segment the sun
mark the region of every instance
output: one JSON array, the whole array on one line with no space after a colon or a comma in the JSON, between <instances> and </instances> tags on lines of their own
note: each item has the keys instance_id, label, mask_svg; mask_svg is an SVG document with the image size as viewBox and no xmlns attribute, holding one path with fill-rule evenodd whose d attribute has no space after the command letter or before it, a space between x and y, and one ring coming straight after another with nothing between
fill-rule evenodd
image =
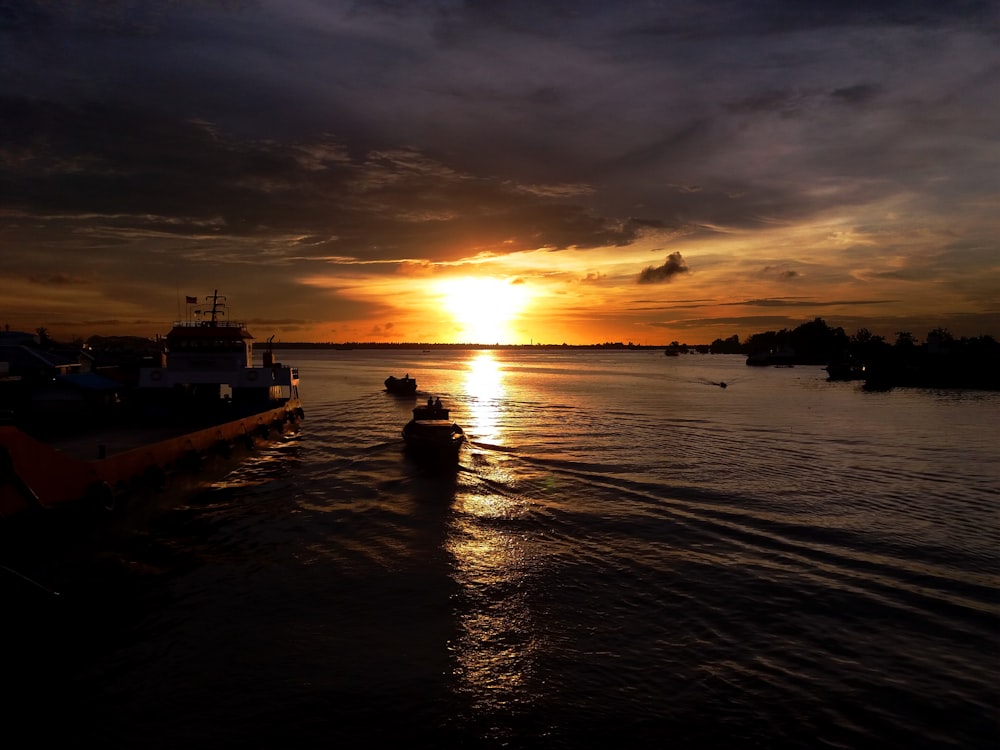
<instances>
[{"instance_id":1,"label":"sun","mask_svg":"<svg viewBox=\"0 0 1000 750\"><path fill-rule=\"evenodd\" d=\"M510 343L513 332L510 326L529 301L530 293L525 284L507 281L491 277L462 277L441 281L438 285L444 308L454 319L460 330L459 341L463 343L491 344L496 343Z\"/></svg>"}]
</instances>

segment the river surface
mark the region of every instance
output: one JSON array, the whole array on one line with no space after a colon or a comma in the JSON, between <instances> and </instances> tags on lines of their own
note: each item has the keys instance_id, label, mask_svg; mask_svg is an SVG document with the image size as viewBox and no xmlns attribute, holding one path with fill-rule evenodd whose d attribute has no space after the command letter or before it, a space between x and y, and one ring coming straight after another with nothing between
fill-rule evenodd
<instances>
[{"instance_id":1,"label":"river surface","mask_svg":"<svg viewBox=\"0 0 1000 750\"><path fill-rule=\"evenodd\" d=\"M869 394L854 383L829 383L820 368L750 368L741 357L596 350L456 351L284 350L280 359L300 368L305 416L300 430L197 491L169 494L159 512L100 538L84 559L30 569L34 584L5 609L9 737L31 736L30 747L65 741L109 748L343 747L468 748L698 747L769 748L997 748L1000 742L1000 393L903 389ZM455 472L427 472L405 455L400 431L415 404L438 395L470 438ZM419 382L415 399L384 393L383 378L408 373Z\"/></svg>"}]
</instances>

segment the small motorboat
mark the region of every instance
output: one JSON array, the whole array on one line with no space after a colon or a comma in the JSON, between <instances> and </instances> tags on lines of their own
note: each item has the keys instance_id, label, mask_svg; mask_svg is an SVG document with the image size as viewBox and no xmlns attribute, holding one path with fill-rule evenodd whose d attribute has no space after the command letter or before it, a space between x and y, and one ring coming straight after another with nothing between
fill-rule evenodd
<instances>
[{"instance_id":1,"label":"small motorboat","mask_svg":"<svg viewBox=\"0 0 1000 750\"><path fill-rule=\"evenodd\" d=\"M413 408L413 417L401 430L407 449L415 458L440 464L457 462L460 449L466 438L463 429L449 418L449 410L441 405L440 399L432 400L428 398L428 403Z\"/></svg>"},{"instance_id":2,"label":"small motorboat","mask_svg":"<svg viewBox=\"0 0 1000 750\"><path fill-rule=\"evenodd\" d=\"M398 394L411 395L415 393L417 389L417 382L415 378L411 378L407 373L402 379L391 375L384 381L386 391Z\"/></svg>"}]
</instances>

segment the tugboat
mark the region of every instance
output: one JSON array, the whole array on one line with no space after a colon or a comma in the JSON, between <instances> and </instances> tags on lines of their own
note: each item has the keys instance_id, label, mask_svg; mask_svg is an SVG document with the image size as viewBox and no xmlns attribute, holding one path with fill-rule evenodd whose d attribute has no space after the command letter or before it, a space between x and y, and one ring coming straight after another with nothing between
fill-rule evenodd
<instances>
[{"instance_id":1,"label":"tugboat","mask_svg":"<svg viewBox=\"0 0 1000 750\"><path fill-rule=\"evenodd\" d=\"M428 402L413 409L413 418L403 427L402 432L408 452L416 459L438 466L456 464L462 444L467 440L462 428L450 419L449 410L443 407L439 398L433 400L428 397Z\"/></svg>"},{"instance_id":2,"label":"tugboat","mask_svg":"<svg viewBox=\"0 0 1000 750\"><path fill-rule=\"evenodd\" d=\"M235 448L251 449L295 427L304 416L299 395L298 369L275 362L270 345L262 356L263 366L253 366L253 337L242 322L222 321L226 299L216 292L205 300L212 305L204 320L177 321L165 338L166 349L163 366L140 369L137 386L123 395L122 416L117 422L83 430L74 435L48 439L28 433L12 420L0 421L0 519L78 507L113 510L118 499L143 487L159 487L170 474L200 466L202 459L213 453L228 457Z\"/></svg>"}]
</instances>

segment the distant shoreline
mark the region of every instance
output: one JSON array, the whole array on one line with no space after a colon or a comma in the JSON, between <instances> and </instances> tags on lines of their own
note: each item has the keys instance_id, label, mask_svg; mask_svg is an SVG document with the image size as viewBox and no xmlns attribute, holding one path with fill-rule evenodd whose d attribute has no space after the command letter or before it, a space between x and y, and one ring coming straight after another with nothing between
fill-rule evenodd
<instances>
[{"instance_id":1,"label":"distant shoreline","mask_svg":"<svg viewBox=\"0 0 1000 750\"><path fill-rule=\"evenodd\" d=\"M595 350L663 350L670 347L666 344L646 345L613 343L595 344L486 344L464 343L323 343L309 342L275 342L269 345L275 349L323 349L344 350L363 349L367 350L380 349L431 350L550 350L554 349L563 350L578 349ZM710 344L702 345L685 345L686 350L701 353L710 353Z\"/></svg>"}]
</instances>

